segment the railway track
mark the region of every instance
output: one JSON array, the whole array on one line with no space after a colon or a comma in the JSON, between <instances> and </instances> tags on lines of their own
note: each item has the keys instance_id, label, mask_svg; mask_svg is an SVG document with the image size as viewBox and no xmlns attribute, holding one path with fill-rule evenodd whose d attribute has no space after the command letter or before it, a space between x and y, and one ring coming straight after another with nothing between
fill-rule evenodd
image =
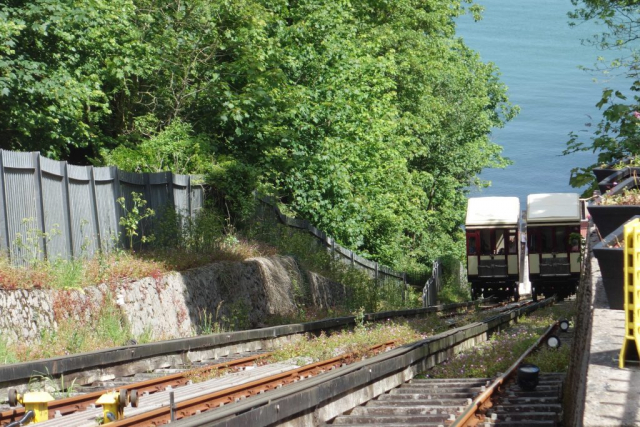
<instances>
[{"instance_id":1,"label":"railway track","mask_svg":"<svg viewBox=\"0 0 640 427\"><path fill-rule=\"evenodd\" d=\"M135 394L143 405L138 408L128 408L125 412L127 419L110 425L124 426L160 425L174 418L183 418L275 389L350 363L357 357L353 355L344 355L329 361L302 367L298 367L292 364L276 364L268 366L259 366L260 360L266 358L263 353L215 365L198 368L200 373L217 370L236 370L249 369L250 373L242 378L240 374L223 379L218 379L213 383L191 384L189 370L167 375L151 374L152 378L139 382L131 383L131 378L124 381L111 381L99 384L99 388L105 387L109 389ZM49 404L50 421L41 424L45 426L84 426L95 425L103 410L95 407L95 402L105 390L93 391L94 386L82 389L89 392L70 398L57 400ZM25 412L21 407L0 413L0 426L20 419ZM499 312L515 308L522 308L529 302L508 304L497 304L480 308L486 311L492 310ZM375 353L389 349L394 343L386 343L371 350ZM168 395L175 390L175 406L170 408ZM205 396L212 388L217 390L213 396ZM276 372L275 378L267 380L262 379ZM234 386L228 391L230 383Z\"/></svg>"},{"instance_id":2,"label":"railway track","mask_svg":"<svg viewBox=\"0 0 640 427\"><path fill-rule=\"evenodd\" d=\"M522 389L515 379L518 368L527 357L558 329L557 322L531 347L525 351L506 373L494 379L487 378L415 379L341 415L323 425L330 426L351 426L378 425L388 427L413 426L432 426L469 427L479 425L486 427L494 425L505 427L540 426L559 426L562 420L562 387L565 373L540 373L538 385L532 390ZM563 345L571 345L573 332L570 330L562 336Z\"/></svg>"},{"instance_id":3,"label":"railway track","mask_svg":"<svg viewBox=\"0 0 640 427\"><path fill-rule=\"evenodd\" d=\"M214 404L209 406L216 409L180 419L181 413L176 412L179 419L174 422L176 426L224 425L229 426L264 426L285 422L300 425L320 425L323 419L333 419L327 412L341 413L335 406L351 405L361 400L368 401L376 395L375 389L380 386L376 379L383 378L382 382L391 382L390 378L405 377L409 370L417 368L421 371L423 366L435 363L440 360L442 355L459 345L465 345L493 328L499 329L520 315L551 303L551 299L540 303L519 308L491 317L481 324L467 325L425 340L383 352L377 356L342 366L338 369L328 370L322 374L281 388L239 399L230 404L218 407ZM473 390L466 393L458 393L453 404L459 413L471 401ZM156 421L148 418L141 424L126 424L126 420L112 425L153 425L162 424L162 420ZM431 403L444 403L444 399L434 399L435 394L431 392ZM443 421L451 419L447 416L437 418L438 425L443 425ZM482 387L488 386L485 379L484 385L476 384ZM373 422L383 421L383 417ZM403 394L396 391L391 394ZM327 406L323 404L331 400Z\"/></svg>"},{"instance_id":4,"label":"railway track","mask_svg":"<svg viewBox=\"0 0 640 427\"><path fill-rule=\"evenodd\" d=\"M138 345L132 345L80 354L9 365L0 365L0 412L8 408L2 404L6 401L9 387L26 390L28 385L43 374L55 380L63 376L66 383L73 383L76 388L94 384L123 381L128 377L157 370L189 367L201 364L211 364L220 359L241 357L252 352L261 352L270 351L307 333L327 332L355 325L355 316L348 316L298 324L294 324L251 330L217 334ZM438 313L455 312L462 309L488 303L490 299L486 300L437 306L419 309L411 309L365 314L365 322L372 322L401 317L415 317Z\"/></svg>"},{"instance_id":5,"label":"railway track","mask_svg":"<svg viewBox=\"0 0 640 427\"><path fill-rule=\"evenodd\" d=\"M258 355L227 363L217 367L206 367L210 370L233 367L244 368L245 372L238 372L198 383L187 381L188 373L182 373L121 387L117 390L135 396L135 407L127 407L124 412L126 419L109 423L115 427L122 427L162 425L174 419L183 418L272 390L306 379L351 363L355 360L361 358L362 354L349 353L327 360L298 367L291 361L260 366L255 363L269 355ZM96 407L95 402L105 392L96 392L52 402L48 409L54 414L51 420L38 423L44 427L73 427L96 426L96 420L101 418L104 410ZM384 351L396 345L393 340L370 348L365 354L370 356ZM24 411L12 413L11 418L19 419L24 415Z\"/></svg>"},{"instance_id":6,"label":"railway track","mask_svg":"<svg viewBox=\"0 0 640 427\"><path fill-rule=\"evenodd\" d=\"M154 377L144 381L134 383L128 378L117 381L100 382L89 387L81 387L78 391L87 393L65 399L61 399L50 403L49 408L50 418L56 418L51 425L95 425L95 418L99 415L100 409L94 409L96 400L104 393L104 389L123 391L127 393L135 392L136 396L141 396L140 400L148 400L147 395L156 393L160 394L164 390L169 390L189 384L189 372L181 372L160 377L158 373L140 375ZM266 354L258 354L253 356L238 359L207 367L199 368L201 374L208 370L210 371L223 369L228 370L236 370L244 368L255 368L258 361L265 358ZM0 425L5 425L21 418L24 414L24 408L14 408L9 411L0 412ZM167 398L160 396L150 400L150 404L158 406L166 405ZM483 307L480 310L505 310L505 304L497 304ZM76 421L66 416L62 422L62 416L81 412L86 413L73 417L78 419L78 424L68 424ZM191 393L202 394L204 390L202 385L195 387L198 391L185 390L185 394ZM187 416L204 409L201 408L190 411L182 410L180 417ZM216 404L231 403L223 397L218 400ZM241 396L244 398L253 395L255 391L250 391ZM278 365L274 365L273 370L280 372L283 368ZM326 370L324 368L315 368L311 371L315 373ZM346 364L344 355L339 358L341 365ZM268 373L270 368L266 367L260 370ZM209 409L212 404L205 404L205 409ZM146 421L141 423L132 425L145 425ZM274 387L279 387L287 383L285 382ZM264 391L267 389L260 389L259 393ZM294 382L301 378L296 377ZM133 379L140 378L136 375ZM96 387L99 391L93 391ZM386 348L390 347L387 343Z\"/></svg>"}]
</instances>

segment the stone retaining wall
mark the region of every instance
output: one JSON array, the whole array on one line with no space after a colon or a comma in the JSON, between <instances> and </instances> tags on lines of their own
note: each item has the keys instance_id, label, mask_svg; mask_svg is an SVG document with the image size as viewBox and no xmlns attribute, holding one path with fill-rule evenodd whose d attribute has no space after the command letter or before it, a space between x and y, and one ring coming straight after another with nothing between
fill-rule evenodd
<instances>
[{"instance_id":1,"label":"stone retaining wall","mask_svg":"<svg viewBox=\"0 0 640 427\"><path fill-rule=\"evenodd\" d=\"M221 262L179 273L171 273L157 280L150 277L133 282L113 286L101 285L78 290L0 290L0 336L8 342L37 340L45 331L57 328L56 320L63 313L79 321L87 318L109 299L114 300L128 321L133 335L149 334L154 338L166 339L190 336L215 322L247 328L261 327L266 315L286 315L296 311L302 291L301 287L307 284L306 292L310 292L311 302L318 306L325 306L337 301L344 301L345 291L343 287L315 274L301 271L292 257L250 258L243 262Z\"/></svg>"}]
</instances>

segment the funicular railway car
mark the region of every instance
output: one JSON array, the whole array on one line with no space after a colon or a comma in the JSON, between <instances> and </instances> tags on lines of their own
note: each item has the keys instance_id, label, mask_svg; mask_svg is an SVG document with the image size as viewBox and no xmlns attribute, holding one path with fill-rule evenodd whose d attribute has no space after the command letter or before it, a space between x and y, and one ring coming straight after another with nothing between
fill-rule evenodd
<instances>
[{"instance_id":1,"label":"funicular railway car","mask_svg":"<svg viewBox=\"0 0 640 427\"><path fill-rule=\"evenodd\" d=\"M518 197L479 197L469 199L465 224L467 252L467 266L468 280L471 285L472 298L495 296L501 299L508 299L513 296L515 300L519 299L518 287L520 270L519 253L519 231L520 205Z\"/></svg>"},{"instance_id":2,"label":"funicular railway car","mask_svg":"<svg viewBox=\"0 0 640 427\"><path fill-rule=\"evenodd\" d=\"M546 193L528 195L526 213L528 252L529 276L533 300L537 300L537 296L541 294L548 296L555 294L560 298L565 298L570 295L575 294L580 276L580 244L581 240L580 229L581 216L579 196L575 193Z\"/></svg>"}]
</instances>

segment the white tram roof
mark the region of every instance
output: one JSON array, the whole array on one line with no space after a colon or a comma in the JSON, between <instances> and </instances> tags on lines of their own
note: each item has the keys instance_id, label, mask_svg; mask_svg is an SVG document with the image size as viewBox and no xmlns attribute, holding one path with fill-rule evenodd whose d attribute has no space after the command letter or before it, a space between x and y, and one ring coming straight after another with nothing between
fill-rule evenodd
<instances>
[{"instance_id":1,"label":"white tram roof","mask_svg":"<svg viewBox=\"0 0 640 427\"><path fill-rule=\"evenodd\" d=\"M530 194L527 199L527 223L554 222L578 222L581 220L579 196L577 193L543 193L539 194Z\"/></svg>"},{"instance_id":2,"label":"white tram roof","mask_svg":"<svg viewBox=\"0 0 640 427\"><path fill-rule=\"evenodd\" d=\"M514 225L518 224L520 209L519 197L477 197L468 199L467 214L466 216L465 227L508 225Z\"/></svg>"}]
</instances>

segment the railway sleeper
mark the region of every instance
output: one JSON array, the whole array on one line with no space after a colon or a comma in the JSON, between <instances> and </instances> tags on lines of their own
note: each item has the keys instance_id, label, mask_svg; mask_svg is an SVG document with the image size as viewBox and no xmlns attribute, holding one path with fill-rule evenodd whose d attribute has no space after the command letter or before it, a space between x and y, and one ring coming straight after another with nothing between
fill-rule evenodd
<instances>
[{"instance_id":1,"label":"railway sleeper","mask_svg":"<svg viewBox=\"0 0 640 427\"><path fill-rule=\"evenodd\" d=\"M488 410L485 425L494 425L504 427L519 427L523 425L532 426L559 426L562 421L562 384L565 374L541 374L539 384L534 391L523 391L514 383L510 383L505 393L497 397L493 407Z\"/></svg>"},{"instance_id":2,"label":"railway sleeper","mask_svg":"<svg viewBox=\"0 0 640 427\"><path fill-rule=\"evenodd\" d=\"M451 423L471 402L473 397L482 391L489 380L484 379L449 379L445 380L431 379L421 379L413 380L374 399L361 406L352 409L348 414L339 416L330 421L327 425L343 425L347 426L368 425L399 426L419 425L424 426L440 426Z\"/></svg>"}]
</instances>

